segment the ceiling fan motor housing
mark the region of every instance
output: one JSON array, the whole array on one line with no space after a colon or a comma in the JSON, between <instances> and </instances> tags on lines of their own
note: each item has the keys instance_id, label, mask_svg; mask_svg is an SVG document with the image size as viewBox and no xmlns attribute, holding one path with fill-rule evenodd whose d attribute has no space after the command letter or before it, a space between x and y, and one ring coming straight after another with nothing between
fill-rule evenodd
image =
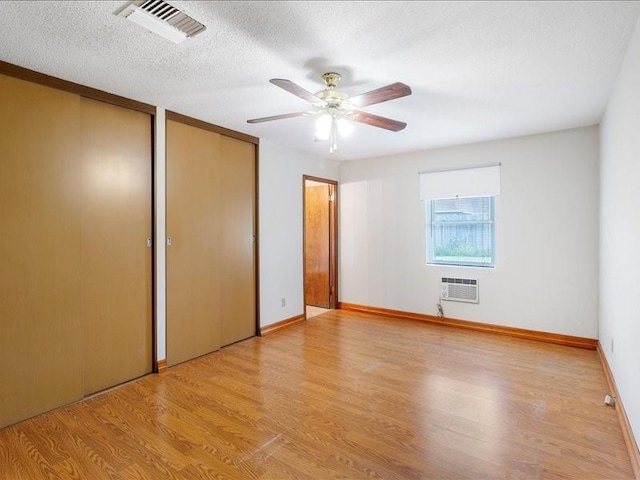
<instances>
[{"instance_id":1,"label":"ceiling fan motor housing","mask_svg":"<svg viewBox=\"0 0 640 480\"><path fill-rule=\"evenodd\" d=\"M335 72L327 72L322 75L322 77L325 83L328 88L335 88L341 78L340 74L339 74Z\"/></svg>"},{"instance_id":2,"label":"ceiling fan motor housing","mask_svg":"<svg viewBox=\"0 0 640 480\"><path fill-rule=\"evenodd\" d=\"M327 89L319 91L315 94L319 99L325 102L328 107L339 108L345 108L349 106L347 101L350 96L346 93L338 90L332 89Z\"/></svg>"},{"instance_id":3,"label":"ceiling fan motor housing","mask_svg":"<svg viewBox=\"0 0 640 480\"><path fill-rule=\"evenodd\" d=\"M319 108L329 108L338 109L349 108L348 100L349 96L347 93L337 90L336 87L341 78L340 74L333 72L329 72L322 75L322 77L327 87L314 95L323 101L323 105L320 105Z\"/></svg>"}]
</instances>

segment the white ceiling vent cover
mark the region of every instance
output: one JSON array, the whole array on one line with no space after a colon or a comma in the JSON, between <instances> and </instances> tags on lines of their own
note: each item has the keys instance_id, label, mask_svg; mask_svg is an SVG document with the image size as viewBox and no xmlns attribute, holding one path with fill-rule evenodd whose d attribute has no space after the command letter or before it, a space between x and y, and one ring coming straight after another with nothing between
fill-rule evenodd
<instances>
[{"instance_id":1,"label":"white ceiling vent cover","mask_svg":"<svg viewBox=\"0 0 640 480\"><path fill-rule=\"evenodd\" d=\"M175 43L179 43L205 30L205 26L188 15L162 0L141 0L139 1L134 1L128 4L116 14L129 20Z\"/></svg>"}]
</instances>

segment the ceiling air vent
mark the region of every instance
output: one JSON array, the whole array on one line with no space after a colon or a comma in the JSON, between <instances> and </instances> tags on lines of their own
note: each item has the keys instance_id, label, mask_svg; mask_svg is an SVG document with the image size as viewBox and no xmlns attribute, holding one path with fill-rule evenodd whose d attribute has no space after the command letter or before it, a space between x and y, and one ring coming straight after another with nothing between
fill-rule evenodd
<instances>
[{"instance_id":1,"label":"ceiling air vent","mask_svg":"<svg viewBox=\"0 0 640 480\"><path fill-rule=\"evenodd\" d=\"M191 37L205 30L205 26L188 15L162 0L143 0L130 2L116 14L125 18L175 43L179 43L189 37Z\"/></svg>"}]
</instances>

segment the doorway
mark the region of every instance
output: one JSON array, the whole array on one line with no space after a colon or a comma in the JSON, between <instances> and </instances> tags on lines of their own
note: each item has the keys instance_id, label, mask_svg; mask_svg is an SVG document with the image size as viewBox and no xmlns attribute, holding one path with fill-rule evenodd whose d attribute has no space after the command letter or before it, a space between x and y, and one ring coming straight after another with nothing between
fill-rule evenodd
<instances>
[{"instance_id":1,"label":"doorway","mask_svg":"<svg viewBox=\"0 0 640 480\"><path fill-rule=\"evenodd\" d=\"M305 317L309 318L337 307L337 263L337 181L308 176L303 176L303 252Z\"/></svg>"}]
</instances>

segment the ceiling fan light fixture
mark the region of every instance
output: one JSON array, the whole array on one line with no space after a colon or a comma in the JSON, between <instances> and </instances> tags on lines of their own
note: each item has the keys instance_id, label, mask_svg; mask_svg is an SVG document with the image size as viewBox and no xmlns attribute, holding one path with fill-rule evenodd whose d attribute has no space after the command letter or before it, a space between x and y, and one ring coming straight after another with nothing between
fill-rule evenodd
<instances>
[{"instance_id":1,"label":"ceiling fan light fixture","mask_svg":"<svg viewBox=\"0 0 640 480\"><path fill-rule=\"evenodd\" d=\"M325 112L318 117L316 124L315 139L319 141L324 141L330 138L334 120L332 114Z\"/></svg>"},{"instance_id":2,"label":"ceiling fan light fixture","mask_svg":"<svg viewBox=\"0 0 640 480\"><path fill-rule=\"evenodd\" d=\"M324 141L329 140L330 146L329 153L331 154L338 150L337 143L338 137L345 138L349 136L353 131L354 127L352 123L348 119L334 111L332 112L325 112L320 115L316 122L315 141Z\"/></svg>"}]
</instances>

